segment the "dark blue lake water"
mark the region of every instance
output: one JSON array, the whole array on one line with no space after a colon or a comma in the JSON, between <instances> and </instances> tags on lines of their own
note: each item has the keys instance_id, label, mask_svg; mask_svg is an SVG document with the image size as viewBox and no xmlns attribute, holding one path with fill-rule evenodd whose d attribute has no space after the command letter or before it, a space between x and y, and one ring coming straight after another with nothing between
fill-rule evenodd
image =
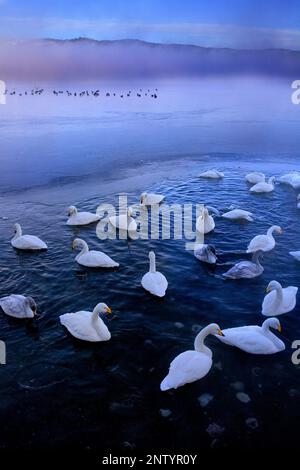
<instances>
[{"instance_id":1,"label":"dark blue lake water","mask_svg":"<svg viewBox=\"0 0 300 470\"><path fill-rule=\"evenodd\" d=\"M275 279L285 285L300 286L300 266L287 252L300 249L300 211L296 209L296 190L277 184L273 194L252 196L243 176L251 170L263 171L269 176L279 176L291 170L299 170L300 109L290 104L290 83L269 84L259 80L225 83L160 84L158 100L128 103L83 101L79 108L74 100L54 104L51 95L24 104L25 97L16 97L0 108L1 155L0 234L0 296L12 293L24 293L35 298L41 315L32 325L0 315L0 337L7 345L7 365L0 366L2 397L0 408L0 446L6 448L55 448L76 446L83 449L158 449L172 451L213 447L295 447L298 437L300 368L291 363L291 343L300 337L300 307L280 318L287 351L268 357L255 357L221 344L213 338L206 340L214 355L212 371L202 380L168 393L159 392L159 384L167 372L170 361L179 353L190 348L199 329L212 322L218 322L222 328L262 323L261 305L268 282ZM253 212L255 221L251 223L234 223L216 217L216 229L205 238L221 252L220 262L226 264L212 269L198 262L185 247L185 240L97 240L95 226L72 228L65 226L67 207L71 204L93 212L101 202L116 203L118 193L127 194L130 204L137 202L143 189L163 193L168 204L203 203L222 209L232 205ZM101 300L111 306L114 315L106 320L113 337L109 342L94 344L83 343L70 337L57 320L61 313L93 308ZM281 225L285 232L276 238L276 249L264 257L265 272L257 280L225 281L221 276L231 263L244 258L243 252L253 236L265 232L273 224ZM88 271L76 264L70 243L80 235L91 247L103 250L121 264L120 268L112 271ZM164 299L153 298L142 289L140 282L148 267L148 252L152 248L156 252L158 269L166 275L170 286ZM18 253L10 245L14 222L20 222L26 232L38 235L48 243L49 251L38 254ZM200 172L216 166L226 174L222 181L204 181L196 177ZM203 406L208 394L211 402Z\"/></svg>"}]
</instances>

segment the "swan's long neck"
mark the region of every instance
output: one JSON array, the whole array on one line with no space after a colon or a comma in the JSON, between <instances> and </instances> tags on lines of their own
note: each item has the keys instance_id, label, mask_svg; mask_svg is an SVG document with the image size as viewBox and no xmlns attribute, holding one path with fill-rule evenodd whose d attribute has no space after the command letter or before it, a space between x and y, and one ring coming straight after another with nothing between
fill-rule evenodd
<instances>
[{"instance_id":1,"label":"swan's long neck","mask_svg":"<svg viewBox=\"0 0 300 470\"><path fill-rule=\"evenodd\" d=\"M102 333L101 326L99 320L99 311L96 309L95 308L92 314L91 319L92 326L97 332L100 336Z\"/></svg>"},{"instance_id":2,"label":"swan's long neck","mask_svg":"<svg viewBox=\"0 0 300 470\"><path fill-rule=\"evenodd\" d=\"M210 357L212 357L212 351L206 346L205 346L204 342L207 336L211 333L210 328L208 325L207 327L201 330L196 337L194 343L194 348L197 352L201 352L209 356Z\"/></svg>"},{"instance_id":3,"label":"swan's long neck","mask_svg":"<svg viewBox=\"0 0 300 470\"><path fill-rule=\"evenodd\" d=\"M252 259L252 260L258 267L262 267L260 263L260 252L258 251L254 253Z\"/></svg>"},{"instance_id":4,"label":"swan's long neck","mask_svg":"<svg viewBox=\"0 0 300 470\"><path fill-rule=\"evenodd\" d=\"M279 308L282 305L283 301L283 291L282 287L278 285L275 290L276 292L275 298L273 304L273 305L275 308Z\"/></svg>"},{"instance_id":5,"label":"swan's long neck","mask_svg":"<svg viewBox=\"0 0 300 470\"><path fill-rule=\"evenodd\" d=\"M89 248L87 244L83 239L80 243L81 247L81 251L80 252L77 256L76 259L80 257L84 254L88 252L89 250Z\"/></svg>"},{"instance_id":6,"label":"swan's long neck","mask_svg":"<svg viewBox=\"0 0 300 470\"><path fill-rule=\"evenodd\" d=\"M16 229L16 232L13 238L14 239L16 239L20 237L21 235L22 237L22 230L20 225L17 225L15 231Z\"/></svg>"},{"instance_id":7,"label":"swan's long neck","mask_svg":"<svg viewBox=\"0 0 300 470\"><path fill-rule=\"evenodd\" d=\"M280 347L282 343L280 339L270 330L272 319L268 319L263 323L262 328L262 330L265 336L269 338L273 343L275 346Z\"/></svg>"},{"instance_id":8,"label":"swan's long neck","mask_svg":"<svg viewBox=\"0 0 300 470\"><path fill-rule=\"evenodd\" d=\"M149 257L150 261L150 265L149 272L154 273L156 272L156 261L155 254L154 252L150 252Z\"/></svg>"},{"instance_id":9,"label":"swan's long neck","mask_svg":"<svg viewBox=\"0 0 300 470\"><path fill-rule=\"evenodd\" d=\"M274 241L273 233L275 229L275 227L270 227L267 232L267 236L273 239Z\"/></svg>"}]
</instances>

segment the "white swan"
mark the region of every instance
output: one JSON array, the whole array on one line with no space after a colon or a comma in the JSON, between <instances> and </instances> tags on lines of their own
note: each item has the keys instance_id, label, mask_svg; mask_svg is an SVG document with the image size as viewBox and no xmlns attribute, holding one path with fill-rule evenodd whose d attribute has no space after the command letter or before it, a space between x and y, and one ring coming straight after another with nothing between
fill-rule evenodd
<instances>
[{"instance_id":1,"label":"white swan","mask_svg":"<svg viewBox=\"0 0 300 470\"><path fill-rule=\"evenodd\" d=\"M247 174L245 178L246 181L251 184L255 184L266 181L265 180L265 176L263 173L257 172L254 172Z\"/></svg>"},{"instance_id":2,"label":"white swan","mask_svg":"<svg viewBox=\"0 0 300 470\"><path fill-rule=\"evenodd\" d=\"M88 311L79 311L75 313L67 313L59 316L61 324L66 327L73 336L81 340L92 342L108 341L112 337L107 327L103 321L99 316L100 314L111 313L111 309L104 303L98 303L92 312Z\"/></svg>"},{"instance_id":3,"label":"white swan","mask_svg":"<svg viewBox=\"0 0 300 470\"><path fill-rule=\"evenodd\" d=\"M236 221L237 220L246 220L252 222L253 222L253 215L251 212L240 209L234 209L232 210L227 212L223 214L222 213L222 217L227 219Z\"/></svg>"},{"instance_id":4,"label":"white swan","mask_svg":"<svg viewBox=\"0 0 300 470\"><path fill-rule=\"evenodd\" d=\"M267 293L263 301L262 308L262 314L266 316L275 316L283 314L289 312L295 308L296 304L296 296L298 291L298 287L290 286L283 289L279 282L275 281L271 281L267 287L266 291Z\"/></svg>"},{"instance_id":5,"label":"white swan","mask_svg":"<svg viewBox=\"0 0 300 470\"><path fill-rule=\"evenodd\" d=\"M250 354L273 354L285 350L285 344L273 333L269 330L272 328L281 332L281 324L277 318L269 318L263 322L262 326L253 325L233 328L225 329L223 330L224 336L217 338L224 343L238 348Z\"/></svg>"},{"instance_id":6,"label":"white swan","mask_svg":"<svg viewBox=\"0 0 300 470\"><path fill-rule=\"evenodd\" d=\"M37 307L35 302L32 297L26 297L22 295L18 295L12 294L12 295L0 298L0 305L4 313L12 317L19 318L32 318L36 315Z\"/></svg>"},{"instance_id":7,"label":"white swan","mask_svg":"<svg viewBox=\"0 0 300 470\"><path fill-rule=\"evenodd\" d=\"M209 213L209 209L210 210L218 215L219 215L219 211L218 210L213 208L213 207L208 206L203 208L203 210L199 217L197 218L196 223L196 229L199 233L204 234L206 234L214 230L215 226L215 222L213 218Z\"/></svg>"},{"instance_id":8,"label":"white swan","mask_svg":"<svg viewBox=\"0 0 300 470\"><path fill-rule=\"evenodd\" d=\"M300 187L300 173L298 172L293 172L282 176L282 177L279 178L279 182L281 183L288 184L294 188L295 189L299 189Z\"/></svg>"},{"instance_id":9,"label":"white swan","mask_svg":"<svg viewBox=\"0 0 300 470\"><path fill-rule=\"evenodd\" d=\"M140 203L143 206L147 206L158 205L164 200L165 196L157 194L144 192L144 193L141 194Z\"/></svg>"},{"instance_id":10,"label":"white swan","mask_svg":"<svg viewBox=\"0 0 300 470\"><path fill-rule=\"evenodd\" d=\"M85 225L90 224L94 222L99 221L101 217L99 215L91 213L92 212L78 212L77 208L74 206L70 206L68 210L68 215L69 217L67 221L67 225L76 226Z\"/></svg>"},{"instance_id":11,"label":"white swan","mask_svg":"<svg viewBox=\"0 0 300 470\"><path fill-rule=\"evenodd\" d=\"M184 385L198 380L207 375L212 366L212 352L208 347L204 345L204 341L208 335L212 335L216 334L222 336L223 334L220 328L217 324L210 324L199 332L194 341L194 350L189 350L180 354L171 362L168 374L161 383L160 388L162 392L173 388L176 389Z\"/></svg>"},{"instance_id":12,"label":"white swan","mask_svg":"<svg viewBox=\"0 0 300 470\"><path fill-rule=\"evenodd\" d=\"M274 191L275 187L274 183L275 181L275 177L270 177L272 178L269 178L268 182L263 181L256 184L250 188L250 192L253 193L269 193L273 191Z\"/></svg>"},{"instance_id":13,"label":"white swan","mask_svg":"<svg viewBox=\"0 0 300 470\"><path fill-rule=\"evenodd\" d=\"M129 207L127 213L128 214L123 214L116 216L111 216L109 219L110 224L117 229L126 231L131 232L135 232L137 229L137 225L135 220L132 216L133 212L131 207Z\"/></svg>"},{"instance_id":14,"label":"white swan","mask_svg":"<svg viewBox=\"0 0 300 470\"><path fill-rule=\"evenodd\" d=\"M86 267L95 267L109 268L118 267L119 263L116 262L107 255L101 251L89 250L88 244L83 240L79 238L73 240L72 249L80 248L81 250L79 254L77 255L75 259L77 262L79 264Z\"/></svg>"},{"instance_id":15,"label":"white swan","mask_svg":"<svg viewBox=\"0 0 300 470\"><path fill-rule=\"evenodd\" d=\"M159 297L163 297L165 294L168 286L168 282L165 276L161 273L156 270L156 262L155 253L152 251L149 252L150 267L148 272L142 277L141 283L144 289L148 291L152 294Z\"/></svg>"},{"instance_id":16,"label":"white swan","mask_svg":"<svg viewBox=\"0 0 300 470\"><path fill-rule=\"evenodd\" d=\"M211 169L213 170L208 170L204 172L202 172L199 176L200 178L215 179L220 179L224 177L224 173L221 172L215 169Z\"/></svg>"},{"instance_id":17,"label":"white swan","mask_svg":"<svg viewBox=\"0 0 300 470\"><path fill-rule=\"evenodd\" d=\"M275 232L279 234L282 234L283 232L282 228L278 226L273 226L268 229L268 230L266 235L258 235L252 239L247 249L247 253L252 253L261 250L265 252L272 250L275 246L275 240L273 236L274 231Z\"/></svg>"},{"instance_id":18,"label":"white swan","mask_svg":"<svg viewBox=\"0 0 300 470\"><path fill-rule=\"evenodd\" d=\"M242 261L236 264L230 269L222 275L226 278L231 279L239 279L243 278L247 279L254 278L259 276L263 273L264 269L260 263L260 258L263 252L260 250L253 254L252 261Z\"/></svg>"},{"instance_id":19,"label":"white swan","mask_svg":"<svg viewBox=\"0 0 300 470\"><path fill-rule=\"evenodd\" d=\"M11 245L15 248L23 250L45 250L48 248L46 244L39 238L33 235L22 235L22 230L20 224L18 224L18 223L14 225L14 232L15 234L11 241Z\"/></svg>"},{"instance_id":20,"label":"white swan","mask_svg":"<svg viewBox=\"0 0 300 470\"><path fill-rule=\"evenodd\" d=\"M207 244L196 244L194 248L194 256L199 260L206 263L211 264L216 264L217 260L216 250L215 250L214 246Z\"/></svg>"},{"instance_id":21,"label":"white swan","mask_svg":"<svg viewBox=\"0 0 300 470\"><path fill-rule=\"evenodd\" d=\"M292 251L288 253L290 254L290 255L294 257L297 261L300 261L300 251Z\"/></svg>"}]
</instances>

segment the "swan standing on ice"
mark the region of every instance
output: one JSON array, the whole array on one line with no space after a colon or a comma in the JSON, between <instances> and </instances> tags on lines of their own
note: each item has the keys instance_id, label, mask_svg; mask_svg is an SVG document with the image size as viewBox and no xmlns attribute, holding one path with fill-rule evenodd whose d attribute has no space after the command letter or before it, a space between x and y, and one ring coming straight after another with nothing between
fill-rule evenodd
<instances>
[{"instance_id":1,"label":"swan standing on ice","mask_svg":"<svg viewBox=\"0 0 300 470\"><path fill-rule=\"evenodd\" d=\"M16 223L14 226L14 231L15 235L11 241L11 245L15 248L23 250L45 250L48 248L46 244L39 238L33 235L22 235L22 230L20 224Z\"/></svg>"},{"instance_id":2,"label":"swan standing on ice","mask_svg":"<svg viewBox=\"0 0 300 470\"><path fill-rule=\"evenodd\" d=\"M279 282L275 281L271 281L267 287L266 291L267 293L263 301L262 308L262 314L265 316L275 316L290 312L295 308L296 304L296 297L298 289L297 287L291 286L283 288Z\"/></svg>"},{"instance_id":3,"label":"swan standing on ice","mask_svg":"<svg viewBox=\"0 0 300 470\"><path fill-rule=\"evenodd\" d=\"M247 253L252 253L261 250L265 252L270 251L275 247L275 240L273 236L274 231L275 232L279 234L282 234L283 232L282 228L278 226L271 226L268 231L266 235L258 235L252 239L247 249Z\"/></svg>"},{"instance_id":4,"label":"swan standing on ice","mask_svg":"<svg viewBox=\"0 0 300 470\"><path fill-rule=\"evenodd\" d=\"M212 352L208 347L204 345L204 341L208 335L216 335L224 336L220 328L217 324L212 323L200 331L196 337L194 343L194 350L189 350L180 354L171 362L168 374L161 383L160 388L162 392L173 388L176 389L188 383L191 383L200 379L207 375L212 366Z\"/></svg>"},{"instance_id":5,"label":"swan standing on ice","mask_svg":"<svg viewBox=\"0 0 300 470\"><path fill-rule=\"evenodd\" d=\"M68 210L68 215L69 217L66 223L71 226L78 226L91 224L91 223L99 221L101 217L99 215L91 213L92 212L78 212L77 208L74 206L70 206Z\"/></svg>"},{"instance_id":6,"label":"swan standing on ice","mask_svg":"<svg viewBox=\"0 0 300 470\"><path fill-rule=\"evenodd\" d=\"M275 187L274 183L275 181L275 177L270 177L272 178L269 178L268 182L260 182L251 187L250 190L251 193L269 193L273 191L274 191Z\"/></svg>"},{"instance_id":7,"label":"swan standing on ice","mask_svg":"<svg viewBox=\"0 0 300 470\"><path fill-rule=\"evenodd\" d=\"M149 272L144 275L141 281L142 287L153 295L160 297L164 297L168 286L168 282L165 276L161 273L156 270L156 259L154 251L150 251L149 254L150 265Z\"/></svg>"},{"instance_id":8,"label":"swan standing on ice","mask_svg":"<svg viewBox=\"0 0 300 470\"><path fill-rule=\"evenodd\" d=\"M247 279L254 278L259 276L263 273L264 269L260 262L260 257L262 256L263 252L260 250L253 254L252 261L242 261L236 264L230 269L222 275L226 278L231 279L239 279L243 278Z\"/></svg>"},{"instance_id":9,"label":"swan standing on ice","mask_svg":"<svg viewBox=\"0 0 300 470\"><path fill-rule=\"evenodd\" d=\"M270 318L265 320L261 327L256 325L247 326L225 329L223 331L225 337L218 337L219 340L228 345L236 347L250 354L273 354L285 350L285 344L269 329L272 328L280 332L281 332L281 324L277 318Z\"/></svg>"},{"instance_id":10,"label":"swan standing on ice","mask_svg":"<svg viewBox=\"0 0 300 470\"><path fill-rule=\"evenodd\" d=\"M216 250L215 250L214 246L207 244L196 244L194 248L194 256L199 260L206 263L211 264L216 264L217 260Z\"/></svg>"},{"instance_id":11,"label":"swan standing on ice","mask_svg":"<svg viewBox=\"0 0 300 470\"><path fill-rule=\"evenodd\" d=\"M88 244L84 240L77 238L73 241L72 250L77 248L81 249L80 253L76 257L75 259L77 263L83 266L88 267L114 268L119 266L119 263L116 262L107 255L101 251L89 250Z\"/></svg>"},{"instance_id":12,"label":"swan standing on ice","mask_svg":"<svg viewBox=\"0 0 300 470\"><path fill-rule=\"evenodd\" d=\"M196 224L196 230L201 234L206 234L214 230L215 226L215 222L213 218L209 213L209 209L217 215L219 215L219 211L218 210L213 208L214 207L207 206L206 208L205 206L201 214L197 219Z\"/></svg>"},{"instance_id":13,"label":"swan standing on ice","mask_svg":"<svg viewBox=\"0 0 300 470\"><path fill-rule=\"evenodd\" d=\"M104 303L98 303L92 312L88 311L79 311L75 313L67 313L60 316L60 323L65 326L72 336L84 341L94 342L107 341L111 339L111 335L107 327L99 315L106 313L110 314L113 311Z\"/></svg>"},{"instance_id":14,"label":"swan standing on ice","mask_svg":"<svg viewBox=\"0 0 300 470\"><path fill-rule=\"evenodd\" d=\"M200 178L215 179L220 179L224 177L224 173L221 172L215 169L214 169L203 172L199 176Z\"/></svg>"},{"instance_id":15,"label":"swan standing on ice","mask_svg":"<svg viewBox=\"0 0 300 470\"><path fill-rule=\"evenodd\" d=\"M255 220L252 218L253 214L251 212L240 209L234 209L230 211L223 214L222 213L222 217L227 219L236 221L240 220L244 220L252 222Z\"/></svg>"},{"instance_id":16,"label":"swan standing on ice","mask_svg":"<svg viewBox=\"0 0 300 470\"><path fill-rule=\"evenodd\" d=\"M158 205L164 200L165 196L157 194L144 192L144 193L141 194L140 203L143 206L147 206Z\"/></svg>"},{"instance_id":17,"label":"swan standing on ice","mask_svg":"<svg viewBox=\"0 0 300 470\"><path fill-rule=\"evenodd\" d=\"M132 216L133 212L131 207L129 207L127 213L128 214L123 214L116 216L111 216L109 219L110 224L115 228L121 230L131 232L135 232L137 229L137 225L135 220Z\"/></svg>"},{"instance_id":18,"label":"swan standing on ice","mask_svg":"<svg viewBox=\"0 0 300 470\"><path fill-rule=\"evenodd\" d=\"M5 314L12 317L19 318L32 318L36 315L37 307L35 302L32 297L26 297L22 295L18 295L12 294L12 295L0 298L0 305Z\"/></svg>"},{"instance_id":19,"label":"swan standing on ice","mask_svg":"<svg viewBox=\"0 0 300 470\"><path fill-rule=\"evenodd\" d=\"M265 180L265 175L262 173L258 172L254 172L246 175L245 179L248 183L253 184L255 184L266 181Z\"/></svg>"},{"instance_id":20,"label":"swan standing on ice","mask_svg":"<svg viewBox=\"0 0 300 470\"><path fill-rule=\"evenodd\" d=\"M290 254L290 255L294 257L297 261L300 261L300 251L292 251L288 253Z\"/></svg>"}]
</instances>

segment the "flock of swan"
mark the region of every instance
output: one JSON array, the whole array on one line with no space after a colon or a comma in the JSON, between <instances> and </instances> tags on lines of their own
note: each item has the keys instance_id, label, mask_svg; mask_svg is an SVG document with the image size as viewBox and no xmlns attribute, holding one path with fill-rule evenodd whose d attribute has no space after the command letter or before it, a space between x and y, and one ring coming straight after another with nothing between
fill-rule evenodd
<instances>
[{"instance_id":1,"label":"flock of swan","mask_svg":"<svg viewBox=\"0 0 300 470\"><path fill-rule=\"evenodd\" d=\"M200 330L194 341L194 349L185 351L179 355L171 362L168 373L161 383L160 387L162 391L177 388L200 379L207 375L212 366L212 352L205 344L206 336L213 335L226 345L233 346L251 354L272 354L285 350L285 344L270 329L281 331L281 324L276 317L289 312L295 308L298 288L293 286L284 287L277 281L273 280L268 284L262 306L262 315L268 317L261 326L251 325L221 330L218 324L213 323ZM98 303L92 311L81 311L59 315L60 322L72 336L84 341L92 342L109 341L111 334L101 316L112 312L109 306L104 303ZM260 262L263 253L273 250L276 244L274 234L282 234L281 227L274 225L268 229L267 233L255 236L248 245L246 253L252 254L252 261L245 260L236 264L222 276L229 279L252 278L262 275L264 269ZM85 267L117 268L119 264L103 252L89 249L88 245L83 239L77 238L73 241L72 248L80 250L75 258L76 262ZM250 222L254 221L253 214L248 211L232 208L221 215L217 209L206 206L196 221L196 228L201 234L206 234L214 230L216 224L215 219L210 213L231 220L244 220ZM0 298L0 306L5 314L17 318L33 318L37 312L37 306L34 298L16 294ZM149 270L141 279L141 286L153 295L159 297L164 297L168 288L168 282L165 276L157 270L155 252L149 251ZM18 250L36 251L48 249L47 244L37 236L24 234L19 223L14 225L14 236L11 241L11 245ZM267 193L275 190L275 177L270 177L267 182L264 174L255 172L246 175L245 179L251 186L250 193ZM100 221L100 215L89 212L80 212L74 205L68 208L68 218L66 224L70 226L80 226L87 225ZM194 250L195 257L204 263L217 264L219 254L213 245L197 244ZM130 207L127 213L112 217L108 221L116 228L128 232L138 229ZM161 204L164 199L164 195L143 193L139 203L145 208ZM289 184L295 189L300 189L300 173L294 172L279 178L279 182ZM224 179L224 173L213 169L200 174L199 178L212 179ZM300 251L289 253L300 262ZM300 209L300 203L296 206Z\"/></svg>"}]
</instances>

